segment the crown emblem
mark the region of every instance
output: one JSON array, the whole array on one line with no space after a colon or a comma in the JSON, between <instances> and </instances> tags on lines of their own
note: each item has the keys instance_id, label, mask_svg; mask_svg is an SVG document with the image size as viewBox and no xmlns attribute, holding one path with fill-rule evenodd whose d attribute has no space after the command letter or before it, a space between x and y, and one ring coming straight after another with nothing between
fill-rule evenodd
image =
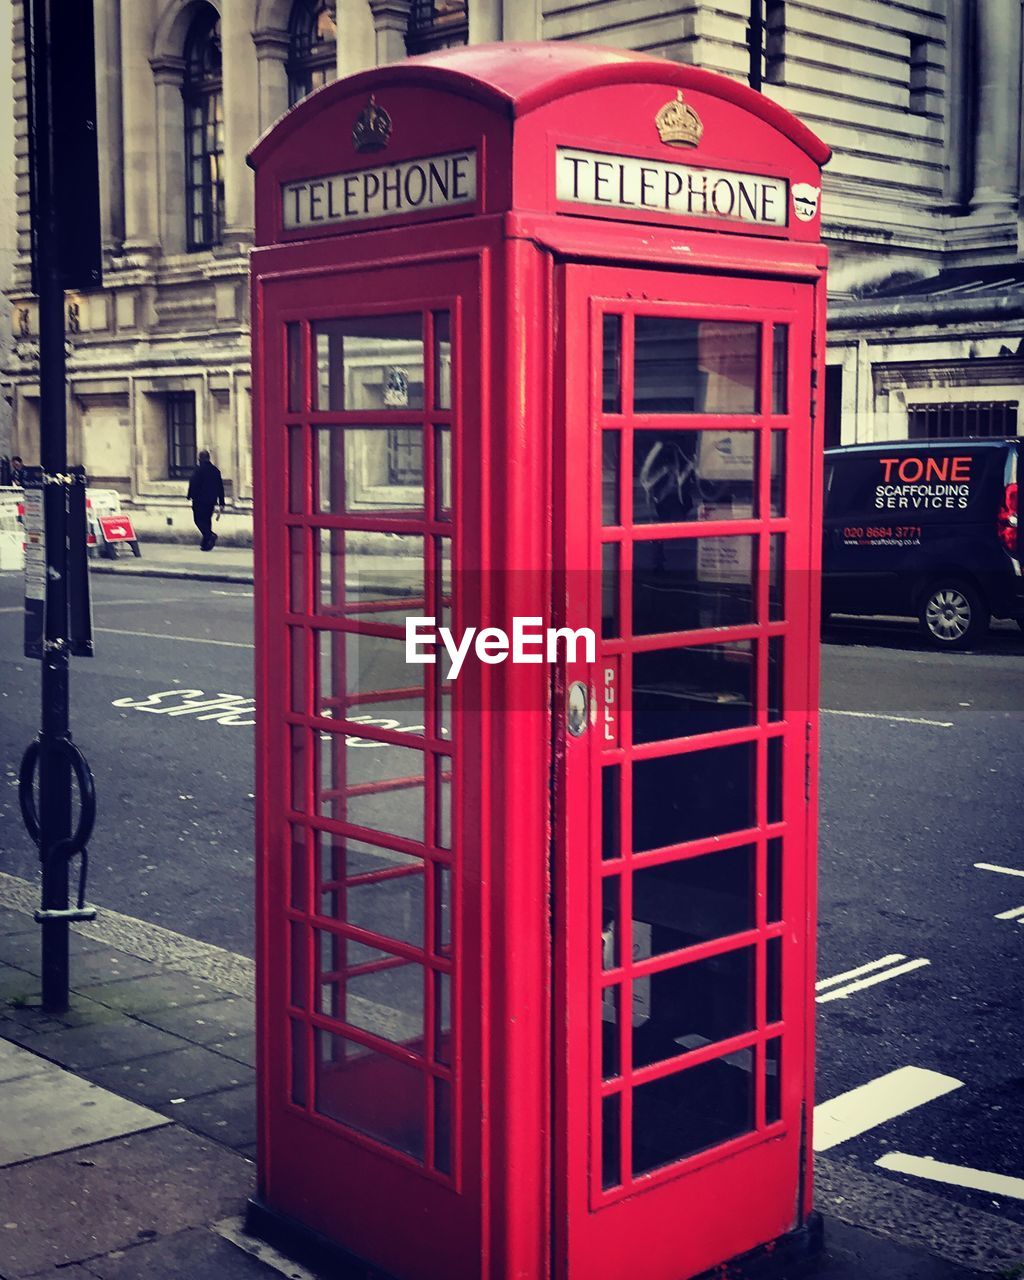
<instances>
[{"instance_id":1,"label":"crown emblem","mask_svg":"<svg viewBox=\"0 0 1024 1280\"><path fill-rule=\"evenodd\" d=\"M354 147L357 152L382 150L389 144L392 128L391 117L385 109L376 104L375 96L371 94L368 102L357 117L352 133Z\"/></svg>"},{"instance_id":2,"label":"crown emblem","mask_svg":"<svg viewBox=\"0 0 1024 1280\"><path fill-rule=\"evenodd\" d=\"M667 145L678 146L696 146L700 141L704 128L703 124L695 110L683 100L682 90L679 90L675 99L665 104L654 117L661 141Z\"/></svg>"}]
</instances>

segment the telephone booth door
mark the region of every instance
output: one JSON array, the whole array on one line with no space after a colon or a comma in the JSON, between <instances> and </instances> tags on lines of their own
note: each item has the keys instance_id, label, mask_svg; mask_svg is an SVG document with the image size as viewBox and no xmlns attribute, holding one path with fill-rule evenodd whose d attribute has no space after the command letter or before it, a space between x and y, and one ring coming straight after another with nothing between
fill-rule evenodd
<instances>
[{"instance_id":1,"label":"telephone booth door","mask_svg":"<svg viewBox=\"0 0 1024 1280\"><path fill-rule=\"evenodd\" d=\"M267 737L260 747L267 828L259 838L269 851L260 902L264 993L261 1004L263 1196L280 1211L397 1275L442 1280L478 1271L480 1252L480 1032L461 1010L480 1005L480 969L461 960L480 951L478 889L461 875L462 817L451 797L475 794L474 754L452 729L451 689L441 665L411 665L405 661L405 615L453 615L452 565L476 496L470 491L464 510L454 498L464 416L478 414L480 384L462 356L465 334L480 329L477 275L470 261L425 266L326 271L261 282L260 364L268 370L261 449L264 575L257 577Z\"/></svg>"},{"instance_id":2,"label":"telephone booth door","mask_svg":"<svg viewBox=\"0 0 1024 1280\"><path fill-rule=\"evenodd\" d=\"M596 719L580 736L565 734L554 873L564 928L556 938L556 1117L555 1261L562 1276L678 1280L722 1262L723 1239L735 1256L802 1224L810 1041L808 983L813 963L806 773L815 688L810 531L813 284L581 266L562 268L565 437L561 459L566 552L565 616L573 627L591 626L599 637L596 668L569 667L566 680L587 682L596 696Z\"/></svg>"}]
</instances>

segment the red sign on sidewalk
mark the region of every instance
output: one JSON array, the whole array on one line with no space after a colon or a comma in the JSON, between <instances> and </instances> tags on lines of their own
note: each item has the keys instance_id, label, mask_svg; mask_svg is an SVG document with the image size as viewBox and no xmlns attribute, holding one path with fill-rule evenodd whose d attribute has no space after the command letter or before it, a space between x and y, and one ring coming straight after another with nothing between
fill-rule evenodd
<instances>
[{"instance_id":1,"label":"red sign on sidewalk","mask_svg":"<svg viewBox=\"0 0 1024 1280\"><path fill-rule=\"evenodd\" d=\"M132 542L136 541L137 537L130 517L125 514L98 516L98 522L104 541L110 543L123 541Z\"/></svg>"}]
</instances>

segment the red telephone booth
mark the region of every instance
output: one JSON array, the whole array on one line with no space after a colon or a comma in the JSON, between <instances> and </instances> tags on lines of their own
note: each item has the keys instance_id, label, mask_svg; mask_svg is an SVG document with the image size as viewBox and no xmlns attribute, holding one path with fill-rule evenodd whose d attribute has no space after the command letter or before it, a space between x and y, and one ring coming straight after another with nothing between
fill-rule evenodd
<instances>
[{"instance_id":1,"label":"red telephone booth","mask_svg":"<svg viewBox=\"0 0 1024 1280\"><path fill-rule=\"evenodd\" d=\"M739 1255L804 1247L815 1233L810 1194L821 415L826 254L820 242L820 140L773 102L724 77L642 56L561 43L451 50L335 82L294 108L257 146L253 303L257 568L260 1178L253 1222L332 1242L360 1274L411 1280L682 1280ZM515 618L581 632L580 644L524 645L524 662L500 661L500 642L454 666L436 630L498 627L513 635ZM408 662L406 618L436 620L418 654L437 661Z\"/></svg>"}]
</instances>

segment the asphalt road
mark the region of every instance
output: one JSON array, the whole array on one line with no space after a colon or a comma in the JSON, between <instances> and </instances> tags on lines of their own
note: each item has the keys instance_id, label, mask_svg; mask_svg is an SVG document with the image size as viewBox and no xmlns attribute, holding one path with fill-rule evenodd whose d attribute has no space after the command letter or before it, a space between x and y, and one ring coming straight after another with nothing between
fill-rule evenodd
<instances>
[{"instance_id":1,"label":"asphalt road","mask_svg":"<svg viewBox=\"0 0 1024 1280\"><path fill-rule=\"evenodd\" d=\"M846 622L828 628L824 652L819 977L818 1099L827 1102L906 1067L925 1072L941 1074L948 1092L834 1145L829 1156L1024 1224L1024 1182L1010 1195L948 1185L877 1167L876 1160L895 1152L1021 1179L1024 1175L1024 1031L1021 960L1024 943L1024 849L1019 792L1024 770L1024 635L1005 624L974 654L936 655L919 644L912 624ZM73 725L97 775L101 809L93 851L90 897L102 905L244 954L252 955L251 590L240 585L110 577L93 578L99 656L73 663ZM5 574L0 577L0 869L29 879L36 874L35 856L18 816L15 777L21 751L38 725L38 667L20 657L20 580ZM882 1111L897 1090L882 1081Z\"/></svg>"}]
</instances>

